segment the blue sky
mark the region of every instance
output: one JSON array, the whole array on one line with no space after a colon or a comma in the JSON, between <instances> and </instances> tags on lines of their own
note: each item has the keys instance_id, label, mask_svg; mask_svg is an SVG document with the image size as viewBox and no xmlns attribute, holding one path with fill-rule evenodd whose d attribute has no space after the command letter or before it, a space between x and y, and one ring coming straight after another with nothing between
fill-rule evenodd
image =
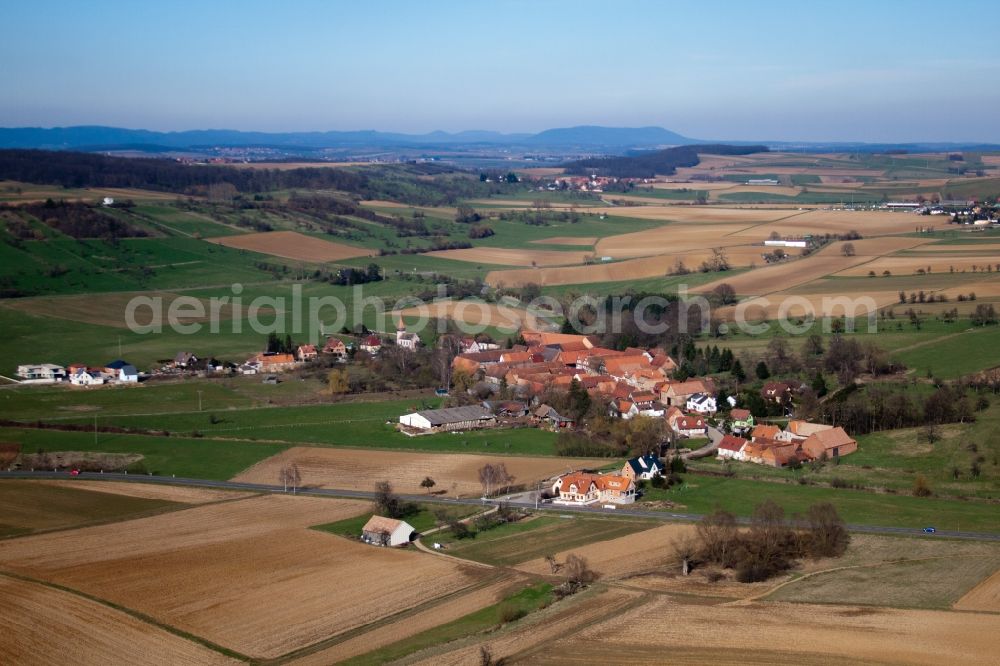
<instances>
[{"instance_id":1,"label":"blue sky","mask_svg":"<svg viewBox=\"0 0 1000 666\"><path fill-rule=\"evenodd\" d=\"M659 125L699 139L1000 141L1000 51L983 27L1000 25L1000 2L892 2L570 2L234 2L218 0L199 2L41 2L4 2L0 54L0 126L100 124L166 130L225 128L267 131L361 129L413 132L473 129L528 131L580 124L624 126Z\"/></svg>"}]
</instances>

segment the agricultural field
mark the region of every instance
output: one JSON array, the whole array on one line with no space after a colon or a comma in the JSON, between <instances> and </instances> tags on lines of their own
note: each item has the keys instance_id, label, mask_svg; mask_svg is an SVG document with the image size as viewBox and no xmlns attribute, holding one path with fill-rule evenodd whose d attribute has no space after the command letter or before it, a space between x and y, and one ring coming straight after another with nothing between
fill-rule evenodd
<instances>
[{"instance_id":1,"label":"agricultural field","mask_svg":"<svg viewBox=\"0 0 1000 666\"><path fill-rule=\"evenodd\" d=\"M183 507L179 499L168 491L145 496L141 493L124 495L113 491L109 492L107 487L96 484L85 486L47 483L31 481L6 481L0 485L0 538L73 527L93 523L114 521ZM184 495L189 500L193 500L197 495Z\"/></svg>"},{"instance_id":2,"label":"agricultural field","mask_svg":"<svg viewBox=\"0 0 1000 666\"><path fill-rule=\"evenodd\" d=\"M83 596L95 597L242 655L273 659L372 623L392 614L452 595L490 578L475 568L419 553L375 548L309 529L309 525L335 520L364 510L365 504L349 501L271 496L191 508L184 511L131 521L127 531L116 525L100 526L0 542L0 568L4 573L66 589ZM365 587L345 587L342 581L366 579ZM433 588L416 583L428 578L436 580ZM375 578L381 580L381 593L373 594Z\"/></svg>"},{"instance_id":3,"label":"agricultural field","mask_svg":"<svg viewBox=\"0 0 1000 666\"><path fill-rule=\"evenodd\" d=\"M304 486L371 491L378 481L390 480L395 491L408 494L428 493L420 484L429 475L437 484L431 489L435 495L450 497L480 497L484 490L478 478L478 471L483 465L503 463L513 478L512 485L535 488L538 482L545 482L569 469L592 469L603 465L606 461L599 459L578 459L558 457L542 457L391 451L340 448L292 447L273 457L262 461L237 475L233 481L272 484L277 483L279 469L295 463L301 472ZM386 478L386 470L395 469L390 478Z\"/></svg>"},{"instance_id":4,"label":"agricultural field","mask_svg":"<svg viewBox=\"0 0 1000 666\"><path fill-rule=\"evenodd\" d=\"M275 231L262 233L220 237L211 241L227 247L307 262L318 263L333 262L359 256L370 256L369 251L317 238L312 238L292 231Z\"/></svg>"}]
</instances>

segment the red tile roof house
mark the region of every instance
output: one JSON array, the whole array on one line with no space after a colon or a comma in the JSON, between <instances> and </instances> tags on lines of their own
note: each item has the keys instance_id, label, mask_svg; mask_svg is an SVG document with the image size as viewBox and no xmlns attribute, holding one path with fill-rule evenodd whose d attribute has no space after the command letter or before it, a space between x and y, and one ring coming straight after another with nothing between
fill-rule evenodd
<instances>
[{"instance_id":1,"label":"red tile roof house","mask_svg":"<svg viewBox=\"0 0 1000 666\"><path fill-rule=\"evenodd\" d=\"M256 357L261 372L279 372L288 370L294 368L296 364L296 360L292 354L261 354Z\"/></svg>"},{"instance_id":2,"label":"red tile roof house","mask_svg":"<svg viewBox=\"0 0 1000 666\"><path fill-rule=\"evenodd\" d=\"M375 334L371 334L362 340L359 346L361 350L371 354L376 354L381 350L382 346L381 338Z\"/></svg>"},{"instance_id":3,"label":"red tile roof house","mask_svg":"<svg viewBox=\"0 0 1000 666\"><path fill-rule=\"evenodd\" d=\"M717 453L717 457L727 459L742 460L742 450L749 441L745 439L731 434L726 434L719 443Z\"/></svg>"},{"instance_id":4,"label":"red tile roof house","mask_svg":"<svg viewBox=\"0 0 1000 666\"><path fill-rule=\"evenodd\" d=\"M715 386L711 379L705 379L693 379L683 382L676 382L668 384L661 390L660 400L664 405L681 407L686 406L688 398L697 393L708 394L715 394Z\"/></svg>"},{"instance_id":5,"label":"red tile roof house","mask_svg":"<svg viewBox=\"0 0 1000 666\"><path fill-rule=\"evenodd\" d=\"M314 360L318 355L315 345L311 344L299 345L296 351L296 358L300 361L304 362Z\"/></svg>"},{"instance_id":6,"label":"red tile roof house","mask_svg":"<svg viewBox=\"0 0 1000 666\"><path fill-rule=\"evenodd\" d=\"M558 495L552 504L575 505L585 505L597 503L628 504L635 501L635 485L632 479L616 475L599 475L582 472L576 472L561 477L553 484L552 493Z\"/></svg>"},{"instance_id":7,"label":"red tile roof house","mask_svg":"<svg viewBox=\"0 0 1000 666\"><path fill-rule=\"evenodd\" d=\"M329 354L339 358L345 358L347 355L347 349L345 343L341 340L335 337L328 337L328 338L322 350L324 354Z\"/></svg>"},{"instance_id":8,"label":"red tile roof house","mask_svg":"<svg viewBox=\"0 0 1000 666\"><path fill-rule=\"evenodd\" d=\"M701 416L683 415L675 419L672 425L673 430L679 435L689 437L703 437L707 435L707 428L704 420Z\"/></svg>"},{"instance_id":9,"label":"red tile roof house","mask_svg":"<svg viewBox=\"0 0 1000 666\"><path fill-rule=\"evenodd\" d=\"M812 459L819 459L824 456L830 459L853 453L857 450L857 441L849 436L841 426L813 433L801 445L802 450Z\"/></svg>"}]
</instances>

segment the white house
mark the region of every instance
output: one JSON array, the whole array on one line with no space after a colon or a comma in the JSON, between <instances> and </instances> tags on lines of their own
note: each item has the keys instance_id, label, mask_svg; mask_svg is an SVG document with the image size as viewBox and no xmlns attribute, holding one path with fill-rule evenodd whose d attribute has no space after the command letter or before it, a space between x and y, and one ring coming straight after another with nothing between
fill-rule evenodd
<instances>
[{"instance_id":1,"label":"white house","mask_svg":"<svg viewBox=\"0 0 1000 666\"><path fill-rule=\"evenodd\" d=\"M408 544L415 532L414 528L404 521L378 516L372 516L362 528L362 541L375 545L396 547Z\"/></svg>"},{"instance_id":2,"label":"white house","mask_svg":"<svg viewBox=\"0 0 1000 666\"><path fill-rule=\"evenodd\" d=\"M634 480L650 480L662 474L663 469L663 465L659 458L654 454L651 453L630 459L623 465L621 476L630 478Z\"/></svg>"},{"instance_id":3,"label":"white house","mask_svg":"<svg viewBox=\"0 0 1000 666\"><path fill-rule=\"evenodd\" d=\"M742 460L742 452L749 440L730 434L727 434L720 440L717 451L717 457L738 460Z\"/></svg>"},{"instance_id":4,"label":"white house","mask_svg":"<svg viewBox=\"0 0 1000 666\"><path fill-rule=\"evenodd\" d=\"M77 386L87 386L102 385L106 382L104 376L98 371L92 371L86 368L77 368L70 376L70 383Z\"/></svg>"},{"instance_id":5,"label":"white house","mask_svg":"<svg viewBox=\"0 0 1000 666\"><path fill-rule=\"evenodd\" d=\"M694 412L700 414L714 414L717 410L717 403L716 398L710 395L701 393L695 393L688 398L686 405L687 411Z\"/></svg>"},{"instance_id":6,"label":"white house","mask_svg":"<svg viewBox=\"0 0 1000 666\"><path fill-rule=\"evenodd\" d=\"M581 472L575 472L562 477L556 480L552 487L552 493L559 496L553 500L553 504L573 505L587 505L595 503L626 504L635 502L635 484L631 478L612 474L598 475Z\"/></svg>"},{"instance_id":7,"label":"white house","mask_svg":"<svg viewBox=\"0 0 1000 666\"><path fill-rule=\"evenodd\" d=\"M679 435L687 437L703 437L707 435L707 428L703 418L699 416L689 415L682 415L673 420L672 424L672 429Z\"/></svg>"},{"instance_id":8,"label":"white house","mask_svg":"<svg viewBox=\"0 0 1000 666\"><path fill-rule=\"evenodd\" d=\"M66 369L62 366L46 363L41 364L29 364L19 365L17 369L17 375L25 380L37 380L60 381L66 378Z\"/></svg>"},{"instance_id":9,"label":"white house","mask_svg":"<svg viewBox=\"0 0 1000 666\"><path fill-rule=\"evenodd\" d=\"M127 364L119 369L116 380L121 383L138 383L139 379L138 370L132 364Z\"/></svg>"}]
</instances>

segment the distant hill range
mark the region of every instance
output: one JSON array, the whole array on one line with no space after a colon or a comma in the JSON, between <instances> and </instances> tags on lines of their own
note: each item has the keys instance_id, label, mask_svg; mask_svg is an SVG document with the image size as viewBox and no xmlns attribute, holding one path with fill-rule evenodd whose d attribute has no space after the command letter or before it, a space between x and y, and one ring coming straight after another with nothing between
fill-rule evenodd
<instances>
[{"instance_id":1,"label":"distant hill range","mask_svg":"<svg viewBox=\"0 0 1000 666\"><path fill-rule=\"evenodd\" d=\"M349 131L271 133L228 130L196 130L176 132L162 132L99 126L75 126L62 128L0 128L0 147L69 150L139 150L145 152L158 152L201 149L212 147L266 147L315 150L360 147L441 147L483 145L546 149L550 148L618 151L633 148L646 148L688 144L700 142L659 127L625 128L586 126L552 129L535 134L506 134L490 131L468 131L453 133L438 131L425 134L403 134L371 130Z\"/></svg>"},{"instance_id":2,"label":"distant hill range","mask_svg":"<svg viewBox=\"0 0 1000 666\"><path fill-rule=\"evenodd\" d=\"M52 128L0 128L0 148L12 148L91 151L133 151L153 154L168 152L199 151L216 148L272 148L283 152L305 154L327 150L390 149L422 150L500 147L540 152L624 154L632 150L648 150L687 145L724 144L733 145L765 145L774 150L829 152L883 152L894 150L911 152L961 150L999 150L1000 145L983 143L939 143L870 144L858 142L715 141L692 138L655 126L632 128L595 126L590 125L545 130L534 134L476 130L453 133L438 131L422 134L391 133L373 130L310 132L249 132L220 129L168 132L101 126L79 126Z\"/></svg>"}]
</instances>

